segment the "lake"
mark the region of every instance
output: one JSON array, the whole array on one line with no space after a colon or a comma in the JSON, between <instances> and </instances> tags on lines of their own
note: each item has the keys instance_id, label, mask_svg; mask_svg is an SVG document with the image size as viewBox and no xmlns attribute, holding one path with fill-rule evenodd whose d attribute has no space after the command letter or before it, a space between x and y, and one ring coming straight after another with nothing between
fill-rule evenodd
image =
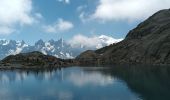
<instances>
[{"instance_id":1,"label":"lake","mask_svg":"<svg viewBox=\"0 0 170 100\"><path fill-rule=\"evenodd\" d=\"M128 66L122 67L116 67L72 67L56 69L36 70L19 70L3 71L5 70L0 71L0 100L170 100L170 67L132 67Z\"/></svg>"}]
</instances>

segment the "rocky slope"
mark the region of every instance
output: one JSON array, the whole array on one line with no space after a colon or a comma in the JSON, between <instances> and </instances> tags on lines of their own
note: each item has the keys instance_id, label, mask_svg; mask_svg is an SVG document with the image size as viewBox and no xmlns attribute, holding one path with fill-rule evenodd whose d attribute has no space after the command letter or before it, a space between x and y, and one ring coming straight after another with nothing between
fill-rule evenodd
<instances>
[{"instance_id":1,"label":"rocky slope","mask_svg":"<svg viewBox=\"0 0 170 100\"><path fill-rule=\"evenodd\" d=\"M35 52L26 53L22 53L15 55L11 55L7 57L0 62L0 67L1 69L5 68L3 69L20 68L53 68L57 67L70 66L74 65L77 63L73 60L69 59L65 60L57 58L53 56L48 55L44 55L44 54L40 52L34 51Z\"/></svg>"},{"instance_id":2,"label":"rocky slope","mask_svg":"<svg viewBox=\"0 0 170 100\"><path fill-rule=\"evenodd\" d=\"M170 9L165 9L167 10L162 10L156 13L149 18L145 21L140 24L134 29L129 32L124 40L116 44L111 45L100 49L95 51L86 52L79 55L76 59L82 63L80 64L92 64L90 63L97 64L170 64ZM89 62L89 58L91 59ZM95 56L90 56L93 55Z\"/></svg>"}]
</instances>

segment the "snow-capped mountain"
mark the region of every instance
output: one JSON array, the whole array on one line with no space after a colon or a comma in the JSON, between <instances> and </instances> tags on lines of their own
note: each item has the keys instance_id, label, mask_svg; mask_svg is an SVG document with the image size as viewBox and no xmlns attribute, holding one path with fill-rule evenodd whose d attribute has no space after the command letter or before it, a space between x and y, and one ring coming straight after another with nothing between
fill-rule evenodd
<instances>
[{"instance_id":1,"label":"snow-capped mountain","mask_svg":"<svg viewBox=\"0 0 170 100\"><path fill-rule=\"evenodd\" d=\"M71 39L75 42L65 41L62 39L56 40L58 41L52 40L46 41L46 42L40 39L33 45L32 46L27 44L23 41L8 40L2 39L0 41L0 59L2 59L7 56L10 55L14 55L19 53L23 53L35 51L39 51L43 53L44 54L52 55L56 57L65 59L68 58L73 58L77 56L82 52L90 49L93 50L109 45L113 43L115 43L121 41L121 39L114 39L114 38L103 35L97 37L89 39L88 41L88 38L86 43L86 41L80 42L82 41L76 41L73 39Z\"/></svg>"},{"instance_id":2,"label":"snow-capped mountain","mask_svg":"<svg viewBox=\"0 0 170 100\"><path fill-rule=\"evenodd\" d=\"M111 37L105 35L95 36L89 37L79 34L75 36L69 41L68 42L71 46L76 48L91 49L93 50L101 48L105 46L109 46L108 45L122 41L124 39L115 39Z\"/></svg>"},{"instance_id":3,"label":"snow-capped mountain","mask_svg":"<svg viewBox=\"0 0 170 100\"><path fill-rule=\"evenodd\" d=\"M27 47L28 45L24 43L26 42L22 41L8 40L3 39L1 40L0 41L0 58L3 58L9 55L13 55L17 54L21 52L23 48Z\"/></svg>"},{"instance_id":4,"label":"snow-capped mountain","mask_svg":"<svg viewBox=\"0 0 170 100\"><path fill-rule=\"evenodd\" d=\"M100 42L104 44L103 45L102 47L108 45L113 44L111 43L116 43L122 41L122 39L115 39L111 37L105 35L101 35L100 37L99 35L99 39L102 41Z\"/></svg>"},{"instance_id":5,"label":"snow-capped mountain","mask_svg":"<svg viewBox=\"0 0 170 100\"><path fill-rule=\"evenodd\" d=\"M29 46L23 49L22 52L27 52L38 51L43 52L41 53L48 55L46 54L51 55L52 55L59 58L64 58L62 59L67 58L71 58L75 57L75 53L74 55L73 52L71 50L70 44L69 46L65 41L62 40L64 39L61 39L57 41L51 40L50 40L46 42L45 42L42 40L37 41L34 46Z\"/></svg>"}]
</instances>

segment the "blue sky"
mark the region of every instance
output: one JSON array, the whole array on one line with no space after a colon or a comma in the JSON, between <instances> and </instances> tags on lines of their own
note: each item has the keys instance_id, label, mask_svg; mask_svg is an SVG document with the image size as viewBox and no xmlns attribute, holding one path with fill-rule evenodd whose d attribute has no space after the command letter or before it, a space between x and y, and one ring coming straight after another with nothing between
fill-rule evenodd
<instances>
[{"instance_id":1,"label":"blue sky","mask_svg":"<svg viewBox=\"0 0 170 100\"><path fill-rule=\"evenodd\" d=\"M28 43L31 44L40 39L47 40L45 41L52 39L57 40L61 38L68 40L72 39L75 36L80 34L86 37L90 37L102 35L106 35L115 38L124 38L128 32L130 30L134 28L142 21L157 11L168 8L170 5L170 0L149 0L151 1L145 0L11 0L1 0L0 9L0 38L10 39L17 40L23 40Z\"/></svg>"}]
</instances>

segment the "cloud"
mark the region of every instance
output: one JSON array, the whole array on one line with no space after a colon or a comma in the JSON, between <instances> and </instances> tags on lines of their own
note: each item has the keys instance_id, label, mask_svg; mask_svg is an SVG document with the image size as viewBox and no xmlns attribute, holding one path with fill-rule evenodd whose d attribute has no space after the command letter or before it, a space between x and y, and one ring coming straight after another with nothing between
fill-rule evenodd
<instances>
[{"instance_id":1,"label":"cloud","mask_svg":"<svg viewBox=\"0 0 170 100\"><path fill-rule=\"evenodd\" d=\"M89 16L89 14L85 12L85 11L88 6L86 5L82 5L77 7L77 12L80 13L79 16L80 20L84 23L90 21L92 19L88 18Z\"/></svg>"},{"instance_id":2,"label":"cloud","mask_svg":"<svg viewBox=\"0 0 170 100\"><path fill-rule=\"evenodd\" d=\"M80 20L84 23L90 21L92 19L88 18L88 14L83 11L82 11L79 16Z\"/></svg>"},{"instance_id":3,"label":"cloud","mask_svg":"<svg viewBox=\"0 0 170 100\"><path fill-rule=\"evenodd\" d=\"M153 14L158 11L162 9L166 9L170 7L170 0L100 0L99 3L96 8L94 12L90 15L89 16L90 19L95 19L104 21L121 20L126 20L130 21L141 20L145 19Z\"/></svg>"},{"instance_id":4,"label":"cloud","mask_svg":"<svg viewBox=\"0 0 170 100\"><path fill-rule=\"evenodd\" d=\"M68 21L66 21L60 18L61 19L58 19L56 23L52 25L47 25L43 26L43 27L45 31L45 32L50 33L64 32L69 30L73 28L74 27L73 23L72 23Z\"/></svg>"},{"instance_id":5,"label":"cloud","mask_svg":"<svg viewBox=\"0 0 170 100\"><path fill-rule=\"evenodd\" d=\"M15 31L15 30L7 26L0 26L0 34L3 35L7 35Z\"/></svg>"},{"instance_id":6,"label":"cloud","mask_svg":"<svg viewBox=\"0 0 170 100\"><path fill-rule=\"evenodd\" d=\"M123 39L115 39L111 37L105 35L95 36L89 37L79 34L77 35L75 35L72 39L68 41L69 45L70 43L72 47L78 47L82 46L80 47L91 48L96 48L94 49L98 48L97 49L102 47L105 46L115 43L119 42Z\"/></svg>"},{"instance_id":7,"label":"cloud","mask_svg":"<svg viewBox=\"0 0 170 100\"><path fill-rule=\"evenodd\" d=\"M11 0L13 1L9 0L1 0L0 7L0 32L1 32L0 34L9 34L13 32L15 26L18 25L27 25L32 24L35 20L34 15L32 13L33 8L32 5L32 0Z\"/></svg>"},{"instance_id":8,"label":"cloud","mask_svg":"<svg viewBox=\"0 0 170 100\"><path fill-rule=\"evenodd\" d=\"M58 0L56 1L62 2L66 4L70 4L70 0Z\"/></svg>"}]
</instances>

